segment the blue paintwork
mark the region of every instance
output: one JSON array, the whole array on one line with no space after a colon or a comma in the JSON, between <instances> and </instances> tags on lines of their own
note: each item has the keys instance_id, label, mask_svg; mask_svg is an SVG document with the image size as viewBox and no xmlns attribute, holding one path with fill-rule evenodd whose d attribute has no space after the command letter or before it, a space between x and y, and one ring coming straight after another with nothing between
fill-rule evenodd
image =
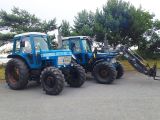
<instances>
[{"instance_id":1,"label":"blue paintwork","mask_svg":"<svg viewBox=\"0 0 160 120\"><path fill-rule=\"evenodd\" d=\"M38 36L44 36L42 37L47 38L48 42L47 40L48 44L48 45L50 49L49 39L48 41L48 36L46 34L38 33L23 33L25 34L20 34L15 36L14 39L13 49L12 54L7 57L11 58L18 57L24 60L25 60L25 61L30 69L41 69L45 67L44 64L45 63L48 61L50 61L52 64L52 66L59 67L67 66L63 64L62 65L58 65L58 57L63 56L70 56L71 58L72 54L71 50L44 50L36 51L35 48L35 44L33 38ZM16 51L16 42L19 41L20 41L24 38L22 37L27 37L25 36L29 37L29 40L31 45L31 49L32 49L30 53L24 53L22 52L22 48L19 49L19 51ZM31 58L30 58L27 56L31 56Z\"/></svg>"},{"instance_id":2,"label":"blue paintwork","mask_svg":"<svg viewBox=\"0 0 160 120\"><path fill-rule=\"evenodd\" d=\"M84 48L86 47L84 45L83 47L82 40L84 40L88 37L86 36L70 36L72 37L67 37L63 39L63 43L65 41L69 41L69 48L71 48L71 40L75 40L80 42L80 44L81 52L74 52L72 51L76 58L77 58L77 62L83 66L89 71L91 71L94 65L98 63L98 62L107 61L109 63L111 63L111 60L117 56L118 54L118 53L113 51L113 52L110 51L102 53L103 52L99 52L96 54L96 58L94 58L94 59L90 64L90 60L93 58L94 54L93 56L94 53L92 51L88 52L86 52ZM118 64L114 63L112 64L115 68L116 70L117 65ZM80 57L81 59L78 58ZM91 45L90 46L91 48Z\"/></svg>"},{"instance_id":3,"label":"blue paintwork","mask_svg":"<svg viewBox=\"0 0 160 120\"><path fill-rule=\"evenodd\" d=\"M109 52L103 53L98 52L97 54L97 58L102 58L109 59L116 58L114 57L118 55L117 54L113 52Z\"/></svg>"}]
</instances>

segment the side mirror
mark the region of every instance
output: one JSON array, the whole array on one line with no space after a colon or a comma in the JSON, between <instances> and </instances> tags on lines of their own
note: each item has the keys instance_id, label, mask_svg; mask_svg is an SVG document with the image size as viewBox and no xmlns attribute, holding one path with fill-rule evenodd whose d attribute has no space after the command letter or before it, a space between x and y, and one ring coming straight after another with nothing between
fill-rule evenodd
<instances>
[{"instance_id":1,"label":"side mirror","mask_svg":"<svg viewBox=\"0 0 160 120\"><path fill-rule=\"evenodd\" d=\"M20 47L25 47L25 41L22 40L20 43Z\"/></svg>"}]
</instances>

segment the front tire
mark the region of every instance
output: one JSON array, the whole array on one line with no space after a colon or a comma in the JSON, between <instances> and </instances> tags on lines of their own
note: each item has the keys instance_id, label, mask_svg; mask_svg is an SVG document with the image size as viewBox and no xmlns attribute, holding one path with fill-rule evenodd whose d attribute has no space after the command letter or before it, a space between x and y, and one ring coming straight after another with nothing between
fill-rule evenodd
<instances>
[{"instance_id":1,"label":"front tire","mask_svg":"<svg viewBox=\"0 0 160 120\"><path fill-rule=\"evenodd\" d=\"M29 71L27 65L24 63L25 62L19 59L15 58L10 60L9 61L6 66L5 72L5 76L6 82L11 89L16 90L23 89L27 86L29 77Z\"/></svg>"},{"instance_id":2,"label":"front tire","mask_svg":"<svg viewBox=\"0 0 160 120\"><path fill-rule=\"evenodd\" d=\"M117 67L116 68L117 74L116 79L120 79L124 74L124 69L121 63L117 62Z\"/></svg>"},{"instance_id":3,"label":"front tire","mask_svg":"<svg viewBox=\"0 0 160 120\"><path fill-rule=\"evenodd\" d=\"M42 71L42 72L40 76L41 83L43 88L46 93L46 94L53 95L57 95L63 90L64 86L64 76L60 70L54 67L48 67L46 68Z\"/></svg>"},{"instance_id":4,"label":"front tire","mask_svg":"<svg viewBox=\"0 0 160 120\"><path fill-rule=\"evenodd\" d=\"M82 66L81 66L75 62L74 62L72 67L71 67L70 71L67 76L66 79L67 83L71 86L69 87L81 87L84 83L86 80L86 75L85 71Z\"/></svg>"},{"instance_id":5,"label":"front tire","mask_svg":"<svg viewBox=\"0 0 160 120\"><path fill-rule=\"evenodd\" d=\"M97 82L103 84L111 84L116 78L116 72L115 68L112 68L114 67L107 62L101 62L99 63L98 63L94 66L93 71L93 75Z\"/></svg>"}]
</instances>

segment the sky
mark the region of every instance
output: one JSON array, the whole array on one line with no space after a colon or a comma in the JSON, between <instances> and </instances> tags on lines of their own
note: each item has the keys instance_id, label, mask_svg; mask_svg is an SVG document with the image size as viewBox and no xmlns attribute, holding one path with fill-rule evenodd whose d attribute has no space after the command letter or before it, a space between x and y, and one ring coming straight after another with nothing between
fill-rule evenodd
<instances>
[{"instance_id":1,"label":"sky","mask_svg":"<svg viewBox=\"0 0 160 120\"><path fill-rule=\"evenodd\" d=\"M106 0L1 0L0 5L0 9L6 10L8 13L13 7L13 6L21 8L19 9L24 9L33 14L34 14L38 17L43 20L47 20L51 19L56 18L58 26L60 24L63 19L69 21L72 26L73 24L73 20L77 13L84 9L94 12L96 11L96 8L100 8L101 9L103 5L108 1ZM131 3L136 7L142 6L142 8L150 12L150 13L154 13L156 16L156 18L160 19L160 1L158 0L126 0L124 1L128 1Z\"/></svg>"}]
</instances>

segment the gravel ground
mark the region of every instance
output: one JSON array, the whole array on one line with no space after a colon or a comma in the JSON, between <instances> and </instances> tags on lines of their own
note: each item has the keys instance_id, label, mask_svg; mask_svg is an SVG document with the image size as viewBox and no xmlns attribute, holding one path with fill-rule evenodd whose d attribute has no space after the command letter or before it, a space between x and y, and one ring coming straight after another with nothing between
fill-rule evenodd
<instances>
[{"instance_id":1,"label":"gravel ground","mask_svg":"<svg viewBox=\"0 0 160 120\"><path fill-rule=\"evenodd\" d=\"M61 94L57 96L51 96L47 95L43 92L41 87L34 83L30 84L27 89L19 91L10 90L6 84L2 82L0 84L0 120L160 120L160 81L156 81L149 78L136 72L126 72L123 78L115 81L113 85L104 85L95 83L92 77L89 76L86 82L83 87L79 88L71 88L66 85L66 86Z\"/></svg>"}]
</instances>

